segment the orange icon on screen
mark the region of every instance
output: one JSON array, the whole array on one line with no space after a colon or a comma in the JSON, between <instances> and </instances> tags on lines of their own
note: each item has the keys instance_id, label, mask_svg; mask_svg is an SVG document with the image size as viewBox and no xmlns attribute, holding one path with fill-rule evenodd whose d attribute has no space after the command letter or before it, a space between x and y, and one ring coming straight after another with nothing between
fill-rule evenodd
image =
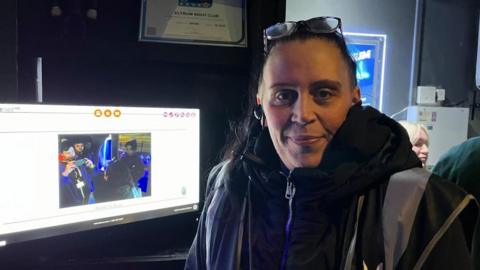
<instances>
[{"instance_id":1,"label":"orange icon on screen","mask_svg":"<svg viewBox=\"0 0 480 270\"><path fill-rule=\"evenodd\" d=\"M104 112L104 116L106 117L110 117L112 115L112 111L108 109L107 108Z\"/></svg>"},{"instance_id":2,"label":"orange icon on screen","mask_svg":"<svg viewBox=\"0 0 480 270\"><path fill-rule=\"evenodd\" d=\"M121 115L121 111L118 109L117 109L113 111L113 115L116 117L120 117Z\"/></svg>"},{"instance_id":3,"label":"orange icon on screen","mask_svg":"<svg viewBox=\"0 0 480 270\"><path fill-rule=\"evenodd\" d=\"M103 116L102 115L102 111L100 109L96 109L94 112L94 116L99 117Z\"/></svg>"}]
</instances>

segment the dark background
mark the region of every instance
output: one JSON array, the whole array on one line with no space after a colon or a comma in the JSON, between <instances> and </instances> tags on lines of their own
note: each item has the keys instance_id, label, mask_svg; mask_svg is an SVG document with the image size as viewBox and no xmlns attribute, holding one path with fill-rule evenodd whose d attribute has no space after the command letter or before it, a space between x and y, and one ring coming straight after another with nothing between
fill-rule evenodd
<instances>
[{"instance_id":1,"label":"dark background","mask_svg":"<svg viewBox=\"0 0 480 270\"><path fill-rule=\"evenodd\" d=\"M0 102L35 103L35 65L37 56L43 58L43 104L72 104L199 108L201 112L201 199L203 200L204 185L209 168L218 161L229 127L229 120L240 119L246 99L251 67L256 56L262 50L261 29L268 25L284 20L285 6L284 1L249 1L247 11L247 32L250 45L248 48L138 42L141 0L98 0L98 19L86 25L86 34L74 29L65 35L63 20L50 17L50 0L1 0L0 5L2 46L0 50L4 60L0 61L0 90ZM0 266L49 269L104 268L125 269L183 269L182 252L191 244L196 229L198 213L191 213L66 235L9 245L0 249Z\"/></svg>"},{"instance_id":2,"label":"dark background","mask_svg":"<svg viewBox=\"0 0 480 270\"><path fill-rule=\"evenodd\" d=\"M479 24L480 1L476 0L429 0L424 2L424 18L422 46L420 62L419 81L422 85L436 85L451 91L448 96L450 102L464 105L468 105L468 97L471 91L476 90L475 83L475 76L476 54L478 38Z\"/></svg>"},{"instance_id":3,"label":"dark background","mask_svg":"<svg viewBox=\"0 0 480 270\"><path fill-rule=\"evenodd\" d=\"M415 105L416 95L416 85L429 85L445 89L447 99L443 106L450 106L469 107L472 103L473 91L479 92L475 85L475 67L478 36L478 21L480 9L480 0L385 0L381 1L375 0L286 0L286 20L316 16L318 14L327 14L341 17L344 32L377 33L387 35L385 60L385 74L382 112L388 115L396 113L410 105ZM477 113L475 121L470 121L469 136L478 136L480 132L480 114Z\"/></svg>"},{"instance_id":4,"label":"dark background","mask_svg":"<svg viewBox=\"0 0 480 270\"><path fill-rule=\"evenodd\" d=\"M62 22L49 16L51 0L1 0L0 8L0 102L33 103L35 99L34 73L36 57L43 57L43 73L44 103L51 104L117 105L128 106L182 107L201 108L201 195L203 195L205 176L211 166L218 161L229 127L228 120L241 118L251 74L257 54L261 52L261 28L284 19L285 14L285 1L264 0L248 1L248 48L170 44L138 42L141 0L99 0L98 20L88 24L86 34L63 34ZM112 269L181 269L183 264L177 255L191 242L195 232L197 213L193 213L32 241L0 248L0 270L18 267L49 269ZM474 88L475 62L480 0L420 0L422 25L419 29L417 75L417 84L430 84L447 88L447 98L451 104L471 105ZM478 120L470 122L474 127L474 136L480 132ZM399 18L395 23L400 28L405 27ZM334 15L319 10L317 15ZM375 16L367 11L360 16ZM404 99L411 94L405 88Z\"/></svg>"}]
</instances>

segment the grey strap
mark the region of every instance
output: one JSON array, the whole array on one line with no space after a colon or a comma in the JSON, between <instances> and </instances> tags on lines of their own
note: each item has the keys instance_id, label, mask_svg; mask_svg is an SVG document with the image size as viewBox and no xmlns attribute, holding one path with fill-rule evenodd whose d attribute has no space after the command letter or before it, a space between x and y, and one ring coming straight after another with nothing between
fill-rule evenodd
<instances>
[{"instance_id":1,"label":"grey strap","mask_svg":"<svg viewBox=\"0 0 480 270\"><path fill-rule=\"evenodd\" d=\"M423 195L431 173L421 168L414 168L408 170L402 171L391 176L387 189L384 201L382 218L385 256L385 270L391 270L395 269L401 257L405 251L407 246L418 206Z\"/></svg>"},{"instance_id":2,"label":"grey strap","mask_svg":"<svg viewBox=\"0 0 480 270\"><path fill-rule=\"evenodd\" d=\"M221 269L235 269L237 263L236 259L237 243L240 231L239 225L241 217L232 213L233 220L227 223L219 221L224 217L218 215L223 215L226 206L224 202L228 199L226 193L220 188L225 177L227 163L225 162L213 169L208 183L210 191L208 196L212 198L205 210L205 254L206 270ZM235 210L242 211L243 205L239 205ZM218 233L212 235L212 232L221 232L221 239ZM216 251L213 255L212 250Z\"/></svg>"},{"instance_id":3,"label":"grey strap","mask_svg":"<svg viewBox=\"0 0 480 270\"><path fill-rule=\"evenodd\" d=\"M240 270L241 264L241 257L243 240L244 232L244 226L245 214L247 202L247 198L248 197L244 196L242 209L239 227L237 240L236 261L236 269Z\"/></svg>"},{"instance_id":4,"label":"grey strap","mask_svg":"<svg viewBox=\"0 0 480 270\"><path fill-rule=\"evenodd\" d=\"M361 211L363 207L364 198L364 194L360 196L357 203L356 218L354 229L354 234L351 241L347 255L344 268L345 270L349 270L351 269L355 251L356 242L358 227L359 219Z\"/></svg>"},{"instance_id":5,"label":"grey strap","mask_svg":"<svg viewBox=\"0 0 480 270\"><path fill-rule=\"evenodd\" d=\"M451 214L433 237L424 250L421 255L414 267L413 270L417 270L421 269L426 260L435 246L450 226L458 216L473 199L474 202L475 198L470 194L468 194Z\"/></svg>"}]
</instances>

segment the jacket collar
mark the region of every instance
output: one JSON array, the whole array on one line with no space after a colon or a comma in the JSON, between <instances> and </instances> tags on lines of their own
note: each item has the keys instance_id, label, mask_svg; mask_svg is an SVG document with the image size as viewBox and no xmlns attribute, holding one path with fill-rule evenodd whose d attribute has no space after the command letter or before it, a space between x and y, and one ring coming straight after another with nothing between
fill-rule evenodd
<instances>
[{"instance_id":1,"label":"jacket collar","mask_svg":"<svg viewBox=\"0 0 480 270\"><path fill-rule=\"evenodd\" d=\"M351 108L346 119L326 148L322 161L317 168L296 168L290 174L296 182L297 189L303 187L313 193L317 191L323 194L316 194L331 200L336 200L362 192L380 181L384 181L393 173L414 167L420 167L421 163L412 151L408 136L398 123L371 107L364 107L357 105ZM242 156L245 161L258 169L263 179L268 181L272 179L281 182L287 172L282 172L282 163L274 148L267 129L263 129L257 137L253 146L250 151L246 151ZM283 187L285 183L278 183Z\"/></svg>"}]
</instances>

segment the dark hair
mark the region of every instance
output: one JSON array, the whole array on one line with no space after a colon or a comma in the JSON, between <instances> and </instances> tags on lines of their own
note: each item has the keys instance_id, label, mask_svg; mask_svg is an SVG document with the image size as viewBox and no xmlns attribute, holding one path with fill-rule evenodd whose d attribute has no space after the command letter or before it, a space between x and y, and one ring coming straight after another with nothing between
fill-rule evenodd
<instances>
[{"instance_id":1,"label":"dark hair","mask_svg":"<svg viewBox=\"0 0 480 270\"><path fill-rule=\"evenodd\" d=\"M346 45L343 35L336 33L318 34L314 33L304 30L298 30L290 35L273 41L269 41L268 45L268 49L263 60L262 65L258 79L261 80L263 75L263 68L270 53L272 48L279 44L291 41L297 41L295 40L303 41L316 38L330 41L334 43L340 49L341 55L345 62L347 66L350 80L353 86L357 86L356 71L356 64L354 60L350 54Z\"/></svg>"},{"instance_id":2,"label":"dark hair","mask_svg":"<svg viewBox=\"0 0 480 270\"><path fill-rule=\"evenodd\" d=\"M69 149L69 148L73 146L72 142L65 138L62 138L60 142L60 149L63 153L63 151L68 151Z\"/></svg>"},{"instance_id":3,"label":"dark hair","mask_svg":"<svg viewBox=\"0 0 480 270\"><path fill-rule=\"evenodd\" d=\"M342 35L337 33L320 34L314 33L300 29L290 35L269 42L267 50L260 59L261 64L256 66L259 69L253 70L249 90L247 115L245 115L243 120L238 124L230 124L232 131L227 139L227 143L224 149L223 159L226 160L231 159L234 155L243 153L245 151L249 141L256 137L261 129L260 121L253 116L253 113L256 106L256 97L260 81L263 79L263 70L272 48L279 44L287 42L299 40L302 41L316 38L331 41L340 49L341 55L347 66L350 80L353 86L357 86L356 71L356 63L350 55L347 48L345 41Z\"/></svg>"},{"instance_id":4,"label":"dark hair","mask_svg":"<svg viewBox=\"0 0 480 270\"><path fill-rule=\"evenodd\" d=\"M133 140L128 141L125 143L125 147L130 146L132 150L136 151L137 149L137 143L136 139L131 139Z\"/></svg>"}]
</instances>

